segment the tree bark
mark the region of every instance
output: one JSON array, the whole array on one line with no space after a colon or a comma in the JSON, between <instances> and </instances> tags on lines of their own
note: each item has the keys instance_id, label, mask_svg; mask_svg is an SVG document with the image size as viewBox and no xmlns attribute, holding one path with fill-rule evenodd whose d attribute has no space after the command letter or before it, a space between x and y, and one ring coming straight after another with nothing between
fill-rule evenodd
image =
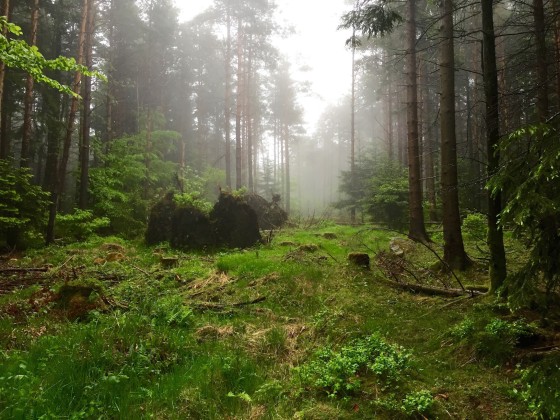
<instances>
[{"instance_id":1,"label":"tree bark","mask_svg":"<svg viewBox=\"0 0 560 420\"><path fill-rule=\"evenodd\" d=\"M242 61L243 59L242 54L243 50L242 45L242 25L241 18L238 18L237 49L237 82L236 105L236 147L235 151L236 163L236 189L240 189L242 186L242 132L241 127L243 103L243 72Z\"/></svg>"},{"instance_id":2,"label":"tree bark","mask_svg":"<svg viewBox=\"0 0 560 420\"><path fill-rule=\"evenodd\" d=\"M469 261L465 251L461 231L461 225L458 194L457 149L455 119L455 91L454 68L453 19L453 0L442 0L442 18L440 52L441 97L440 110L441 152L441 178L443 210L444 261L453 269L464 270L468 265Z\"/></svg>"},{"instance_id":3,"label":"tree bark","mask_svg":"<svg viewBox=\"0 0 560 420\"><path fill-rule=\"evenodd\" d=\"M246 114L247 136L247 169L248 191L254 193L253 165L253 152L254 148L253 143L254 139L253 134L253 117L252 102L253 98L251 94L252 80L253 51L250 45L249 48L247 63L247 85L245 94L246 96Z\"/></svg>"},{"instance_id":4,"label":"tree bark","mask_svg":"<svg viewBox=\"0 0 560 420\"><path fill-rule=\"evenodd\" d=\"M284 136L285 173L285 204L286 202L285 209L288 216L290 212L290 202L291 198L290 189L290 170L289 147L289 129L287 125L285 125L283 130Z\"/></svg>"},{"instance_id":5,"label":"tree bark","mask_svg":"<svg viewBox=\"0 0 560 420\"><path fill-rule=\"evenodd\" d=\"M5 66L4 62L0 61L0 118L1 120L4 111L3 106L4 89L5 71ZM0 159L6 159L9 154L9 137L4 133L0 133ZM2 16L6 16L7 19L9 19L10 5L10 0L4 0L3 5L2 12ZM2 32L2 36L7 36L7 29L3 27ZM0 119L0 126L2 122Z\"/></svg>"},{"instance_id":6,"label":"tree bark","mask_svg":"<svg viewBox=\"0 0 560 420\"><path fill-rule=\"evenodd\" d=\"M548 117L549 102L548 99L548 75L546 55L546 42L545 21L543 0L533 0L533 9L534 25L536 48L536 66L537 98L536 102L537 114L537 118L539 122L545 122Z\"/></svg>"},{"instance_id":7,"label":"tree bark","mask_svg":"<svg viewBox=\"0 0 560 420\"><path fill-rule=\"evenodd\" d=\"M355 166L355 136L356 132L355 123L356 83L356 74L355 51L356 53L355 37L356 31L354 26L352 36L352 41L351 86L351 130L350 153L350 197L352 201L350 209L350 215L351 223L355 225L356 217L356 212L355 193L356 185L355 179L356 175ZM359 2L356 3L356 8L359 8Z\"/></svg>"},{"instance_id":8,"label":"tree bark","mask_svg":"<svg viewBox=\"0 0 560 420\"><path fill-rule=\"evenodd\" d=\"M424 157L423 161L425 177L425 192L427 200L429 204L429 218L431 222L437 222L436 186L434 162L435 146L433 125L432 123L434 106L428 86L428 69L422 73L423 97L423 105L422 109L424 114L425 140L424 145Z\"/></svg>"},{"instance_id":9,"label":"tree bark","mask_svg":"<svg viewBox=\"0 0 560 420\"><path fill-rule=\"evenodd\" d=\"M34 80L32 76L28 74L26 77L26 84L24 102L24 113L22 131L22 138L20 158L20 167L28 167L30 163L29 159L30 155L31 143L32 119L33 94L34 92ZM35 46L37 42L37 35L39 15L39 0L34 0L31 16L31 30L30 45Z\"/></svg>"},{"instance_id":10,"label":"tree bark","mask_svg":"<svg viewBox=\"0 0 560 420\"><path fill-rule=\"evenodd\" d=\"M227 11L226 9L227 16L226 17L227 23L225 70L225 147L225 160L226 182L227 186L230 190L232 185L231 178L231 80L232 76L231 67L231 18L229 2L228 0L226 3Z\"/></svg>"},{"instance_id":11,"label":"tree bark","mask_svg":"<svg viewBox=\"0 0 560 420\"><path fill-rule=\"evenodd\" d=\"M83 102L82 105L82 143L80 153L80 169L79 208L85 210L88 205L89 171L90 145L90 135L91 121L90 117L91 109L91 98L92 82L90 76L84 76ZM85 65L90 71L93 66L93 58L92 54L93 42L93 36L95 20L93 1L91 0L88 3L86 31L84 49Z\"/></svg>"},{"instance_id":12,"label":"tree bark","mask_svg":"<svg viewBox=\"0 0 560 420\"><path fill-rule=\"evenodd\" d=\"M420 162L418 121L418 98L416 50L416 4L415 0L408 0L407 51L407 123L408 133L407 137L408 141L407 147L408 151L408 165L409 171L408 175L409 187L409 237L414 240L421 242L429 242L424 223L422 200L421 175Z\"/></svg>"},{"instance_id":13,"label":"tree bark","mask_svg":"<svg viewBox=\"0 0 560 420\"><path fill-rule=\"evenodd\" d=\"M555 44L555 57L556 61L555 65L556 75L556 84L557 92L556 90L557 102L557 106L560 110L560 6L558 0L553 0L553 7L554 15L556 16L554 24Z\"/></svg>"},{"instance_id":14,"label":"tree bark","mask_svg":"<svg viewBox=\"0 0 560 420\"><path fill-rule=\"evenodd\" d=\"M78 98L74 96L72 98L67 120L67 126L63 145L62 156L56 172L56 178L51 193L51 202L48 221L46 239L47 244L54 242L54 229L58 203L64 191L66 172L76 115L78 108ZM89 0L83 0L83 5L78 44L77 65L83 65L85 35ZM80 93L81 76L81 72L76 72L73 83L72 89L75 94Z\"/></svg>"},{"instance_id":15,"label":"tree bark","mask_svg":"<svg viewBox=\"0 0 560 420\"><path fill-rule=\"evenodd\" d=\"M488 177L493 176L499 168L500 156L498 147L500 136L499 130L498 81L496 59L494 26L493 21L493 0L481 0L483 43L483 71L486 108L486 130L488 161L487 165ZM493 194L488 190L488 234L487 241L490 252L490 290L494 292L503 285L506 277L506 259L503 238L503 232L497 220L502 209L500 192Z\"/></svg>"}]
</instances>

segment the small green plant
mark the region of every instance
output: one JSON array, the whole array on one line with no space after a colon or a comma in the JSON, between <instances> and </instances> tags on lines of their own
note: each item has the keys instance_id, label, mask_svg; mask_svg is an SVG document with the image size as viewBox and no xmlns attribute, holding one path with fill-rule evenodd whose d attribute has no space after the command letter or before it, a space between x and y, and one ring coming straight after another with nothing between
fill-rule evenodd
<instances>
[{"instance_id":1,"label":"small green plant","mask_svg":"<svg viewBox=\"0 0 560 420\"><path fill-rule=\"evenodd\" d=\"M176 203L180 206L191 206L199 210L203 213L207 215L209 214L213 207L211 203L202 197L201 193L197 192L192 192L190 193L175 194L173 198Z\"/></svg>"},{"instance_id":2,"label":"small green plant","mask_svg":"<svg viewBox=\"0 0 560 420\"><path fill-rule=\"evenodd\" d=\"M0 245L4 240L10 247L26 245L25 236L35 235L46 225L46 211L48 204L48 194L39 187L31 184L32 176L28 168L17 169L13 167L9 161L0 159Z\"/></svg>"},{"instance_id":3,"label":"small green plant","mask_svg":"<svg viewBox=\"0 0 560 420\"><path fill-rule=\"evenodd\" d=\"M558 385L560 382L560 357L556 356L546 358L529 368L519 370L520 376L519 382L520 390L516 389L514 392L519 395L526 404L535 417L541 419L547 419L560 418L560 389Z\"/></svg>"},{"instance_id":4,"label":"small green plant","mask_svg":"<svg viewBox=\"0 0 560 420\"><path fill-rule=\"evenodd\" d=\"M110 220L105 217L95 217L92 211L88 210L75 209L73 212L65 215L57 214L56 219L57 235L63 238L70 238L74 240L82 241L87 239L92 235L99 232L101 229L106 228L110 225Z\"/></svg>"},{"instance_id":5,"label":"small green plant","mask_svg":"<svg viewBox=\"0 0 560 420\"><path fill-rule=\"evenodd\" d=\"M487 220L485 215L478 213L469 213L464 219L462 223L462 231L464 235L470 239L478 241L485 241L487 234Z\"/></svg>"},{"instance_id":6,"label":"small green plant","mask_svg":"<svg viewBox=\"0 0 560 420\"><path fill-rule=\"evenodd\" d=\"M350 394L361 388L360 374L369 372L375 374L378 383L385 385L397 382L410 367L411 355L401 347L389 344L378 334L373 334L363 339L358 339L336 351L329 347L325 347L317 352L314 359L298 369L299 376L303 384L326 392L329 397Z\"/></svg>"},{"instance_id":7,"label":"small green plant","mask_svg":"<svg viewBox=\"0 0 560 420\"><path fill-rule=\"evenodd\" d=\"M417 415L423 415L427 414L432 407L434 403L434 399L430 392L426 390L416 391L406 395L402 402L401 409L404 413L410 416Z\"/></svg>"},{"instance_id":8,"label":"small green plant","mask_svg":"<svg viewBox=\"0 0 560 420\"><path fill-rule=\"evenodd\" d=\"M194 315L192 311L189 307L185 306L183 300L180 295L168 295L157 300L154 304L152 318L157 323L173 326L187 327L193 324L194 319Z\"/></svg>"},{"instance_id":9,"label":"small green plant","mask_svg":"<svg viewBox=\"0 0 560 420\"><path fill-rule=\"evenodd\" d=\"M450 333L451 337L457 340L462 340L471 336L472 336L475 331L475 323L473 319L469 318L465 318L463 321L451 328Z\"/></svg>"},{"instance_id":10,"label":"small green plant","mask_svg":"<svg viewBox=\"0 0 560 420\"><path fill-rule=\"evenodd\" d=\"M522 339L532 337L536 332L535 327L522 319L513 321L509 321L499 318L493 318L489 320L487 318L483 318L476 320L472 318L466 318L460 323L450 329L449 334L458 344L464 345L473 349L477 356L492 364L500 364L511 358L514 349Z\"/></svg>"}]
</instances>

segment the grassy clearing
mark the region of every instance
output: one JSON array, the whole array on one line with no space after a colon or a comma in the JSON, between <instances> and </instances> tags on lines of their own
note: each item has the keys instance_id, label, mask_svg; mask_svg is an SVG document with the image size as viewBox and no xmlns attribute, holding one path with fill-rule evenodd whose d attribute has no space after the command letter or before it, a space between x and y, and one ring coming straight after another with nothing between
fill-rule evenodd
<instances>
[{"instance_id":1,"label":"grassy clearing","mask_svg":"<svg viewBox=\"0 0 560 420\"><path fill-rule=\"evenodd\" d=\"M392 289L379 280L383 273L373 266L371 271L350 266L346 259L348 252L366 252L372 256L387 249L393 233L381 230L328 225L305 230L292 229L280 232L270 244L244 251L229 251L208 255L179 253L164 246L156 249L114 238L95 238L86 243L50 248L28 254L9 264L24 267L52 264L51 270L0 296L0 418L70 417L75 418L237 418L241 419L294 418L318 419L353 418L528 418L527 406L513 392L520 389L512 360L526 324L507 321L502 307L484 297L454 300L416 295ZM424 248L411 245L404 252L417 265L429 266L437 263L437 258ZM472 284L484 283L482 269L463 274L462 280ZM176 265L162 266L162 257L175 257Z\"/></svg>"}]
</instances>

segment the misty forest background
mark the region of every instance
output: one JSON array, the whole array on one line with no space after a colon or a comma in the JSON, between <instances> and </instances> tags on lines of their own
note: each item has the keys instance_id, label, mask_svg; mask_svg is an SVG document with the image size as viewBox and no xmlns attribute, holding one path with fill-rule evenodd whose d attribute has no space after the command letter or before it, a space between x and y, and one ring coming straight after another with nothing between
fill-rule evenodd
<instances>
[{"instance_id":1,"label":"misty forest background","mask_svg":"<svg viewBox=\"0 0 560 420\"><path fill-rule=\"evenodd\" d=\"M522 295L529 286L543 285L550 294L557 286L558 199L553 192L558 181L557 115L560 108L560 25L556 2L441 2L358 2L350 4L339 29L350 31L347 43L353 78L347 97L327 107L314 128L305 126L299 99L309 91L309 83L294 80L290 63L273 42L291 32L275 20L276 5L269 1L219 1L189 22L178 23L179 11L170 0L15 2L4 0L4 14L23 31L4 28L4 62L0 69L1 106L0 149L3 189L2 237L10 247L52 242L65 234L63 226L83 224L82 229L133 238L144 234L150 208L171 189L182 196L177 200L207 209L222 191L244 191L278 199L291 218L328 217L353 223L371 221L408 233L409 238L428 244L427 223L443 226L443 262L451 268L465 270L471 262L464 248L461 227L464 219L486 220L491 290L502 287L507 275L503 233L504 225L526 241L533 260L516 274L518 283L510 289ZM34 72L30 70L40 50L48 60ZM56 64L59 56L75 57L75 61ZM539 281L524 282L526 276L537 277ZM21 52L32 45L30 58Z\"/></svg>"},{"instance_id":2,"label":"misty forest background","mask_svg":"<svg viewBox=\"0 0 560 420\"><path fill-rule=\"evenodd\" d=\"M346 32L350 77L346 95L310 123L304 104L314 85L280 48L280 39L294 35L293 28L280 23L278 8L272 0L216 0L206 11L183 23L173 0L2 0L0 47L0 360L0 417L145 418L378 418L559 418L560 232L560 9L559 1L348 0L338 30ZM238 231L253 230L252 247L202 241L197 249L158 242L173 233L188 242L193 230L213 232L239 222ZM259 232L255 218L231 217L230 208L247 206L254 193L264 197L286 225ZM150 241L145 229L162 222L164 233ZM215 219L220 202L225 222Z\"/></svg>"}]
</instances>

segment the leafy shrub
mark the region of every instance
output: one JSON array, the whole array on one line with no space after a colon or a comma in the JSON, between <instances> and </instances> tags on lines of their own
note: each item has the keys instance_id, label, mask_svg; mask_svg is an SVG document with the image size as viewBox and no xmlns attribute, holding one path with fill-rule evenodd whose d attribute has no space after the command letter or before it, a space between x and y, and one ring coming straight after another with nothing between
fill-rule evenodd
<instances>
[{"instance_id":1,"label":"leafy shrub","mask_svg":"<svg viewBox=\"0 0 560 420\"><path fill-rule=\"evenodd\" d=\"M513 233L526 244L529 254L527 260L518 271L508 276L506 283L509 301L515 307L538 301L535 297L544 291L546 299L540 305L544 313L548 309L553 301L554 292L560 287L560 271L559 267L560 255L560 210L560 173L558 164L560 155L560 135L555 127L558 123L558 115L551 125L542 124L523 127L501 141L500 148L502 153L508 157L497 173L491 179L488 186L492 192L503 192L508 199L501 214L501 223L510 225L513 229Z\"/></svg>"},{"instance_id":2,"label":"leafy shrub","mask_svg":"<svg viewBox=\"0 0 560 420\"><path fill-rule=\"evenodd\" d=\"M469 213L462 223L462 232L469 238L475 240L482 241L486 241L487 231L487 220L485 215L478 213Z\"/></svg>"},{"instance_id":3,"label":"leafy shrub","mask_svg":"<svg viewBox=\"0 0 560 420\"><path fill-rule=\"evenodd\" d=\"M193 207L201 211L204 215L209 215L209 214L213 207L212 203L203 198L200 192L189 192L191 193L174 194L174 201L180 206Z\"/></svg>"},{"instance_id":4,"label":"leafy shrub","mask_svg":"<svg viewBox=\"0 0 560 420\"><path fill-rule=\"evenodd\" d=\"M170 186L178 183L177 176L178 164L166 159L176 148L176 144L180 137L179 133L168 131L153 131L152 136L153 147L150 151L146 150L146 134L142 133L132 136L115 139L111 144L111 150L103 158L104 164L96 168L92 168L90 175L91 195L95 214L101 216L109 218L112 231L130 237L138 236L144 230L150 204L158 199Z\"/></svg>"},{"instance_id":5,"label":"leafy shrub","mask_svg":"<svg viewBox=\"0 0 560 420\"><path fill-rule=\"evenodd\" d=\"M406 226L408 218L408 182L406 170L401 166L393 162L382 162L374 175L371 179L369 187L368 212L372 217L374 221L387 224L389 228L396 229L401 229Z\"/></svg>"},{"instance_id":6,"label":"leafy shrub","mask_svg":"<svg viewBox=\"0 0 560 420\"><path fill-rule=\"evenodd\" d=\"M10 246L25 246L24 233L35 234L42 230L46 224L46 213L49 194L31 183L32 176L27 168L14 168L8 160L0 160L0 242L4 241Z\"/></svg>"},{"instance_id":7,"label":"leafy shrub","mask_svg":"<svg viewBox=\"0 0 560 420\"><path fill-rule=\"evenodd\" d=\"M80 241L85 240L93 234L98 233L101 229L106 228L110 225L110 220L106 217L94 217L92 210L87 210L75 209L73 213L63 215L57 214L56 219L57 235L63 238L71 238Z\"/></svg>"},{"instance_id":8,"label":"leafy shrub","mask_svg":"<svg viewBox=\"0 0 560 420\"><path fill-rule=\"evenodd\" d=\"M560 389L558 385L560 382L560 357L555 356L546 358L527 369L521 369L519 372L521 376L518 382L521 388L519 395L527 404L529 409L537 419L547 419L560 418Z\"/></svg>"},{"instance_id":9,"label":"leafy shrub","mask_svg":"<svg viewBox=\"0 0 560 420\"><path fill-rule=\"evenodd\" d=\"M512 322L498 318L476 320L467 318L450 330L449 334L457 343L461 343L474 350L477 356L493 364L499 364L504 362L512 357L514 348L518 345L521 340L534 336L536 331L534 326L526 323L523 319L517 320Z\"/></svg>"},{"instance_id":10,"label":"leafy shrub","mask_svg":"<svg viewBox=\"0 0 560 420\"><path fill-rule=\"evenodd\" d=\"M380 384L387 385L399 381L404 373L410 368L410 354L401 347L386 343L379 334L374 334L366 338L354 340L348 345L342 347L338 352L329 347L324 348L318 351L313 360L298 368L299 376L302 383L325 392L331 397L353 393L360 389L361 383L357 374L368 372L373 373Z\"/></svg>"},{"instance_id":11,"label":"leafy shrub","mask_svg":"<svg viewBox=\"0 0 560 420\"><path fill-rule=\"evenodd\" d=\"M184 305L183 298L179 295L169 295L159 299L154 303L152 317L156 324L171 325L183 327L187 327L193 324L194 319L194 315L191 309Z\"/></svg>"},{"instance_id":12,"label":"leafy shrub","mask_svg":"<svg viewBox=\"0 0 560 420\"><path fill-rule=\"evenodd\" d=\"M410 416L420 414L427 414L434 404L434 400L430 392L425 390L420 391L416 391L406 395L402 402L401 409L404 413Z\"/></svg>"}]
</instances>

